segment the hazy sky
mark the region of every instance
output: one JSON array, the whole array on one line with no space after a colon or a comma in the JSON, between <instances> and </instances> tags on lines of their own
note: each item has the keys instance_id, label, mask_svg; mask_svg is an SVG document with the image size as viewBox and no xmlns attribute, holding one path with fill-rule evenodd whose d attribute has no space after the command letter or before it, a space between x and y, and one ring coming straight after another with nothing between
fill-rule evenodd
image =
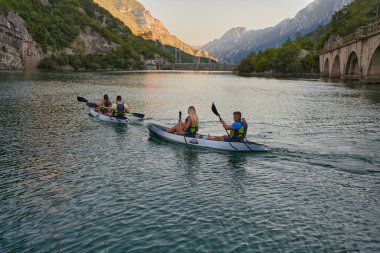
<instances>
[{"instance_id":1,"label":"hazy sky","mask_svg":"<svg viewBox=\"0 0 380 253\"><path fill-rule=\"evenodd\" d=\"M300 10L314 0L138 0L151 12L153 16L161 20L171 33L188 43L194 46L202 45L216 38L218 38L231 28L241 26L251 29L263 28L276 25L279 22L286 18L292 18Z\"/></svg>"}]
</instances>

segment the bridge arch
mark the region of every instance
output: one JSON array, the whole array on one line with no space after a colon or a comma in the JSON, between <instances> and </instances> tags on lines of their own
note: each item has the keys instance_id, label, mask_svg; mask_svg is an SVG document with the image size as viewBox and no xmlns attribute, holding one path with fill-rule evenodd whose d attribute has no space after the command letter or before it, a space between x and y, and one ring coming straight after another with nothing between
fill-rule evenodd
<instances>
[{"instance_id":1,"label":"bridge arch","mask_svg":"<svg viewBox=\"0 0 380 253\"><path fill-rule=\"evenodd\" d=\"M360 72L359 68L359 64L358 57L355 51L352 51L349 56L347 62L345 72L345 78L348 79L359 79Z\"/></svg>"},{"instance_id":2,"label":"bridge arch","mask_svg":"<svg viewBox=\"0 0 380 253\"><path fill-rule=\"evenodd\" d=\"M324 61L323 76L328 77L330 73L329 72L330 69L329 58L326 58L325 63Z\"/></svg>"},{"instance_id":3,"label":"bridge arch","mask_svg":"<svg viewBox=\"0 0 380 253\"><path fill-rule=\"evenodd\" d=\"M340 64L340 59L339 55L336 55L334 59L330 76L334 78L339 78L341 77Z\"/></svg>"},{"instance_id":4,"label":"bridge arch","mask_svg":"<svg viewBox=\"0 0 380 253\"><path fill-rule=\"evenodd\" d=\"M367 77L370 78L378 78L380 75L380 44L375 51L372 56L369 64L368 73Z\"/></svg>"}]
</instances>

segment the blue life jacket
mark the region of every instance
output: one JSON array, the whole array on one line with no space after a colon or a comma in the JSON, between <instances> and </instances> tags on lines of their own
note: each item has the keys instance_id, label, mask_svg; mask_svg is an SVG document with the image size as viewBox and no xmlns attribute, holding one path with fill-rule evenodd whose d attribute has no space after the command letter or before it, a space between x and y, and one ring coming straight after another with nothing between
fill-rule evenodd
<instances>
[{"instance_id":1,"label":"blue life jacket","mask_svg":"<svg viewBox=\"0 0 380 253\"><path fill-rule=\"evenodd\" d=\"M248 125L245 119L244 118L239 122L243 125L242 126L238 131L232 130L230 132L230 137L236 141L240 142L245 140L244 139L246 138L248 127Z\"/></svg>"}]
</instances>

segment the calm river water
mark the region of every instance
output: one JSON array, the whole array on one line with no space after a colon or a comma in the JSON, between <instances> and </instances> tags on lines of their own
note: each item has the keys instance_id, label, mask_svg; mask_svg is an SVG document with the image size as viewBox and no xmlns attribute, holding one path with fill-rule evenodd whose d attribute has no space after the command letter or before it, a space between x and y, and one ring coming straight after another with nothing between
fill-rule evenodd
<instances>
[{"instance_id":1,"label":"calm river water","mask_svg":"<svg viewBox=\"0 0 380 253\"><path fill-rule=\"evenodd\" d=\"M357 252L380 252L380 85L354 85L322 82L318 80L282 80L239 77L224 73L134 73L115 72L111 73L0 73L0 252ZM169 125L176 123L179 110L186 111L189 104L196 107L201 120L200 133L224 134L223 130L210 109L214 100L221 114L229 121L234 110L241 110L250 124L249 139L272 147L272 152L256 154L230 153L191 148L150 138L146 126L149 121ZM89 116L84 105L75 101L78 95L93 101L98 101L105 92L113 98L119 94L125 97L134 111L145 113L148 118L143 124L117 126L97 121Z\"/></svg>"}]
</instances>

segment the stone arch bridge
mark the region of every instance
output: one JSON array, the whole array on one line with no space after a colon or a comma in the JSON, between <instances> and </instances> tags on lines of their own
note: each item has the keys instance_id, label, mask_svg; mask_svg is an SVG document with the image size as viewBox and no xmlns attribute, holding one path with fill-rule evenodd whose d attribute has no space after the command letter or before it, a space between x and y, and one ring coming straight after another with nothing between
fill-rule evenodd
<instances>
[{"instance_id":1,"label":"stone arch bridge","mask_svg":"<svg viewBox=\"0 0 380 253\"><path fill-rule=\"evenodd\" d=\"M320 72L322 77L337 78L345 80L358 80L369 83L380 83L380 20L365 27L358 28L355 33L347 37L326 44L324 48L320 53Z\"/></svg>"}]
</instances>

